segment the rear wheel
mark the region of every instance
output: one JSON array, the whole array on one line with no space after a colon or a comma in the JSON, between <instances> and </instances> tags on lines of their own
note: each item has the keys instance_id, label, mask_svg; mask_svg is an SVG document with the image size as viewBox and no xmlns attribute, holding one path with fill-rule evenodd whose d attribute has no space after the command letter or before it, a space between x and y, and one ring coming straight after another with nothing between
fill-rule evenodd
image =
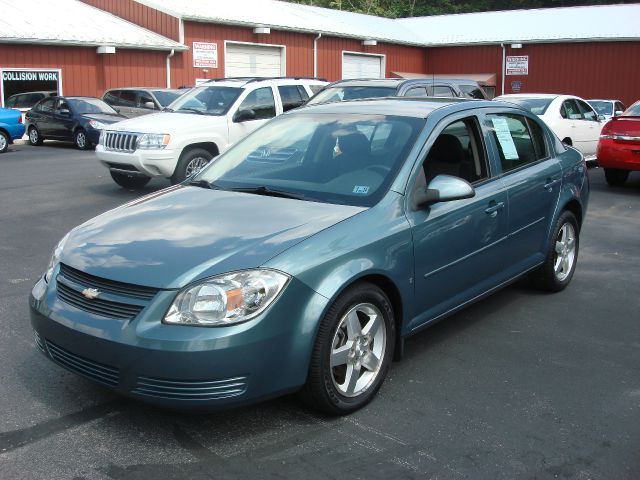
<instances>
[{"instance_id":1,"label":"rear wheel","mask_svg":"<svg viewBox=\"0 0 640 480\"><path fill-rule=\"evenodd\" d=\"M579 227L576 218L572 212L565 210L558 219L555 226L551 244L549 246L545 262L531 274L531 279L536 287L546 291L555 292L563 290L570 282L574 273L578 258L579 242Z\"/></svg>"},{"instance_id":2,"label":"rear wheel","mask_svg":"<svg viewBox=\"0 0 640 480\"><path fill-rule=\"evenodd\" d=\"M128 175L123 173L110 171L111 177L116 183L122 187L129 189L136 189L140 188L144 186L151 180L150 177L144 176L140 176Z\"/></svg>"},{"instance_id":3,"label":"rear wheel","mask_svg":"<svg viewBox=\"0 0 640 480\"><path fill-rule=\"evenodd\" d=\"M195 148L184 152L183 152L179 160L173 175L171 178L171 184L177 184L183 182L185 179L199 171L210 162L213 156L209 151L199 148Z\"/></svg>"},{"instance_id":4,"label":"rear wheel","mask_svg":"<svg viewBox=\"0 0 640 480\"><path fill-rule=\"evenodd\" d=\"M610 168L605 168L605 178L608 184L612 186L622 186L626 181L629 175L629 170L616 169Z\"/></svg>"},{"instance_id":5,"label":"rear wheel","mask_svg":"<svg viewBox=\"0 0 640 480\"><path fill-rule=\"evenodd\" d=\"M396 334L393 310L387 297L381 289L371 283L361 283L349 289L340 295L321 322L312 354L307 382L301 393L304 401L312 407L326 413L337 415L347 414L364 406L373 398L383 382L392 360Z\"/></svg>"},{"instance_id":6,"label":"rear wheel","mask_svg":"<svg viewBox=\"0 0 640 480\"><path fill-rule=\"evenodd\" d=\"M5 153L8 149L8 145L9 147L10 140L8 136L5 132L0 131L0 153Z\"/></svg>"},{"instance_id":7,"label":"rear wheel","mask_svg":"<svg viewBox=\"0 0 640 480\"><path fill-rule=\"evenodd\" d=\"M88 138L86 131L83 129L78 129L74 135L74 141L76 148L82 150L86 150L91 147L91 143Z\"/></svg>"},{"instance_id":8,"label":"rear wheel","mask_svg":"<svg viewBox=\"0 0 640 480\"><path fill-rule=\"evenodd\" d=\"M34 146L42 145L43 139L40 134L39 130L34 126L30 126L28 131L29 143Z\"/></svg>"}]
</instances>

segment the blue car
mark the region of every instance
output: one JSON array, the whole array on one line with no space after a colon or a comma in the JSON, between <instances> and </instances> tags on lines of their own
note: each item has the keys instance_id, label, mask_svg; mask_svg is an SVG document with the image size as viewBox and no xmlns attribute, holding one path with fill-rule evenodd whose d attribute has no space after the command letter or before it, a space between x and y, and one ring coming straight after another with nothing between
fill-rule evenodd
<instances>
[{"instance_id":1,"label":"blue car","mask_svg":"<svg viewBox=\"0 0 640 480\"><path fill-rule=\"evenodd\" d=\"M30 293L31 318L38 348L55 363L125 395L171 408L216 408L248 403L298 390L311 406L332 414L348 414L369 402L382 384L393 359L402 357L404 339L527 274L535 286L556 293L570 283L578 259L579 233L586 213L589 189L583 155L563 145L538 117L518 107L489 101L421 100L404 98L332 103L296 109L267 123L182 184L152 194L105 213L73 229L58 243L44 274Z\"/></svg>"},{"instance_id":2,"label":"blue car","mask_svg":"<svg viewBox=\"0 0 640 480\"><path fill-rule=\"evenodd\" d=\"M4 153L8 150L8 146L13 143L13 141L21 138L24 134L25 128L22 122L21 112L19 110L3 108L0 107L0 153Z\"/></svg>"}]
</instances>

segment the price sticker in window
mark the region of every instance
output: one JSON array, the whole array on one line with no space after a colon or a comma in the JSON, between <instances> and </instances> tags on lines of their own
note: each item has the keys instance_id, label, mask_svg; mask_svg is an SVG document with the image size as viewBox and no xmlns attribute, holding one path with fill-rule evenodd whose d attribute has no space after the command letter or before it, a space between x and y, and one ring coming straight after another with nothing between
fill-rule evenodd
<instances>
[{"instance_id":1,"label":"price sticker in window","mask_svg":"<svg viewBox=\"0 0 640 480\"><path fill-rule=\"evenodd\" d=\"M519 157L506 119L501 117L495 117L491 119L496 136L501 147L506 160L518 160Z\"/></svg>"}]
</instances>

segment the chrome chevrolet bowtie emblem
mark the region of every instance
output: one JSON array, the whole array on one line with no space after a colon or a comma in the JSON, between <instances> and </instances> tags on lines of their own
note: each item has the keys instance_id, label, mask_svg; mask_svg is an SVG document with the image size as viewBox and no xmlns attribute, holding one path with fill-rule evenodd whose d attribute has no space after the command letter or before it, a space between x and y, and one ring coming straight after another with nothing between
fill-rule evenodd
<instances>
[{"instance_id":1,"label":"chrome chevrolet bowtie emblem","mask_svg":"<svg viewBox=\"0 0 640 480\"><path fill-rule=\"evenodd\" d=\"M100 294L100 293L97 289L93 288L87 288L82 291L82 295L88 299L92 300L93 299L97 298Z\"/></svg>"}]
</instances>

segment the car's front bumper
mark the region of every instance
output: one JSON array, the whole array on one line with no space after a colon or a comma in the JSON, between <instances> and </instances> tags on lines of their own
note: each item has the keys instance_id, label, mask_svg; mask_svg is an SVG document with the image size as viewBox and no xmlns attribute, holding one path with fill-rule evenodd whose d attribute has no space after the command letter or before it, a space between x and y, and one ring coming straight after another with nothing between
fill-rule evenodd
<instances>
[{"instance_id":1,"label":"car's front bumper","mask_svg":"<svg viewBox=\"0 0 640 480\"><path fill-rule=\"evenodd\" d=\"M97 157L104 166L108 168L122 168L129 169L133 168L138 172L144 175L152 177L171 177L175 170L179 155L179 152L172 149L138 149L133 152L124 152L107 150L101 145L97 145L96 150Z\"/></svg>"},{"instance_id":2,"label":"car's front bumper","mask_svg":"<svg viewBox=\"0 0 640 480\"><path fill-rule=\"evenodd\" d=\"M35 285L30 298L31 320L38 345L45 355L63 367L113 389L122 394L165 407L186 409L228 407L255 401L297 389L305 382L309 360L318 322L327 304L327 300L293 278L278 300L259 317L238 325L212 328L161 324L161 319L175 296L176 291L162 291L134 320L124 321L100 317L67 304L56 295L56 283L53 279L48 287L42 280Z\"/></svg>"}]
</instances>

